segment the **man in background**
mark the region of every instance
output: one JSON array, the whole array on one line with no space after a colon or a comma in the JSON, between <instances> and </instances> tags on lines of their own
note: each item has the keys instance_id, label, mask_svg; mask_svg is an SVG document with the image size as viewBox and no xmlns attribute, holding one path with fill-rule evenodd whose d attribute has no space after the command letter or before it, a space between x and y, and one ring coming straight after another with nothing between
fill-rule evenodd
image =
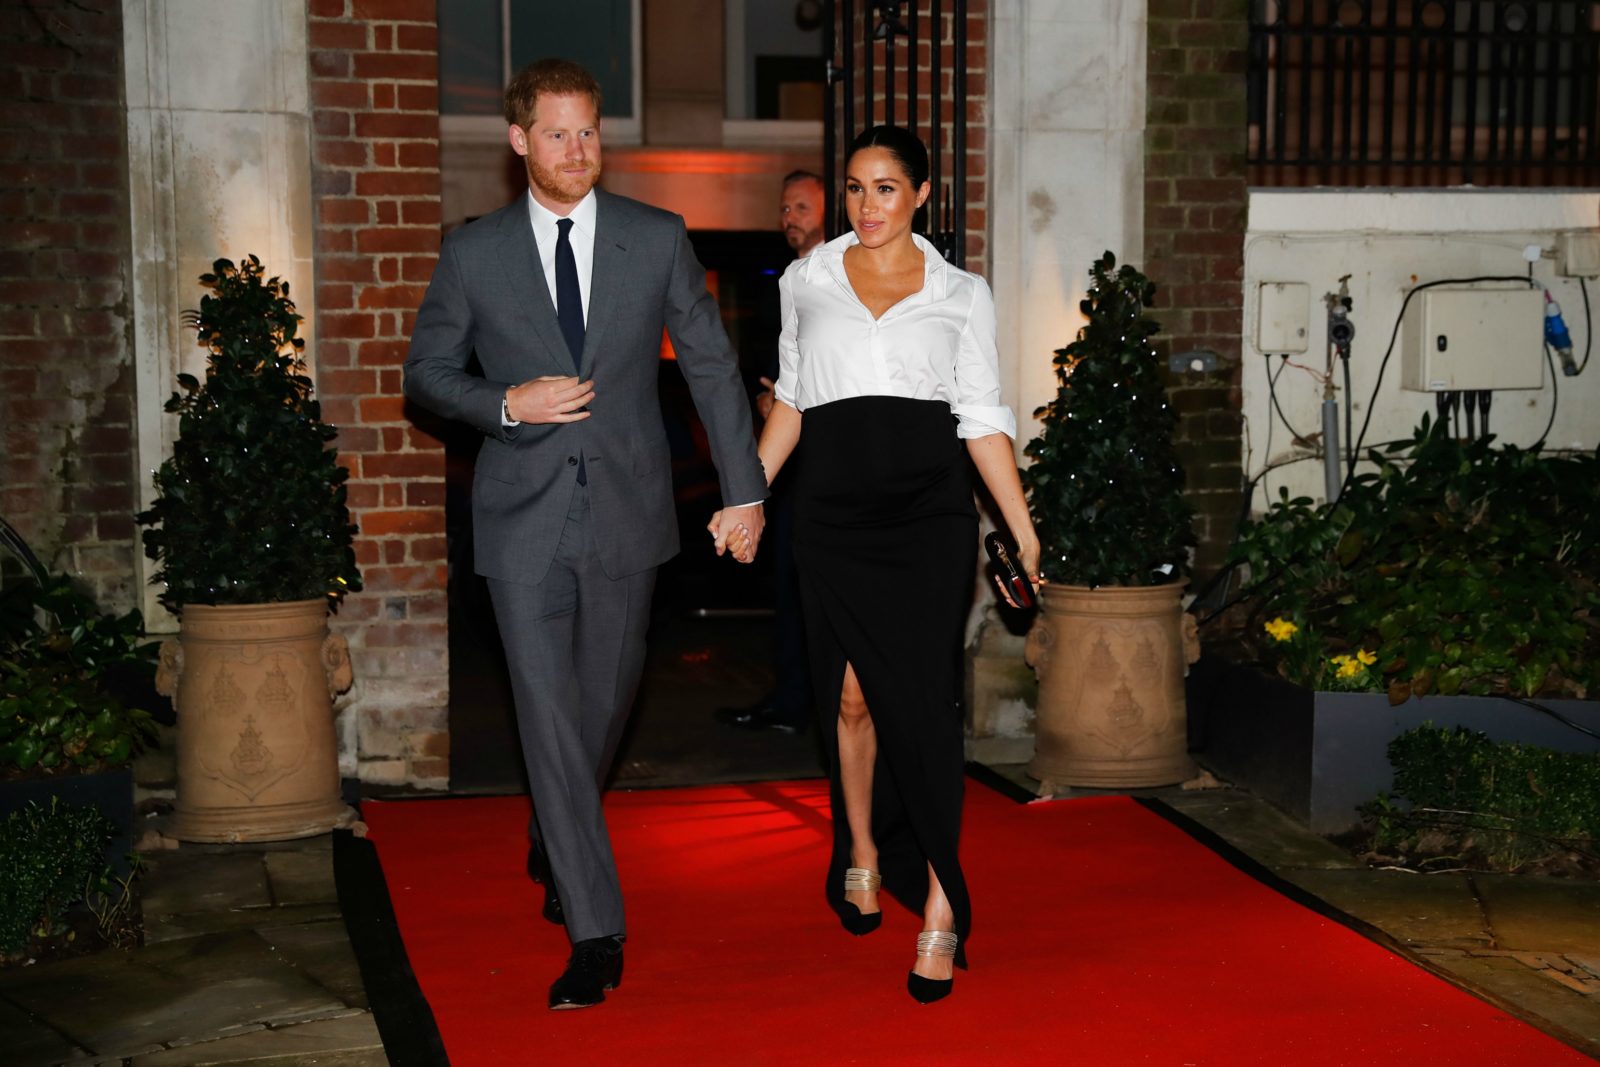
<instances>
[{"instance_id":1,"label":"man in background","mask_svg":"<svg viewBox=\"0 0 1600 1067\"><path fill-rule=\"evenodd\" d=\"M803 732L812 715L809 676L792 550L792 505L783 489L786 478L781 474L767 507L768 551L772 553L775 585L774 622L774 690L750 706L718 708L715 716L720 722L740 728L794 734ZM779 224L786 241L799 258L805 258L824 241L825 193L820 175L799 169L785 176L780 200ZM763 421L772 410L778 367L777 338L772 338L761 381L762 390L755 398L756 411Z\"/></svg>"}]
</instances>

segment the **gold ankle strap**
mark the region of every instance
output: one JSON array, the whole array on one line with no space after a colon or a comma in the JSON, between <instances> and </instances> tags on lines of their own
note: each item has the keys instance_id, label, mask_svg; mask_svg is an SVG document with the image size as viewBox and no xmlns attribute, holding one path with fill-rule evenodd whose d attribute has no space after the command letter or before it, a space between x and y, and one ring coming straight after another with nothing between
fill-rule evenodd
<instances>
[{"instance_id":1,"label":"gold ankle strap","mask_svg":"<svg viewBox=\"0 0 1600 1067\"><path fill-rule=\"evenodd\" d=\"M881 887L881 876L876 872L869 869L851 867L845 873L844 888L846 892L857 891L864 891L875 892Z\"/></svg>"},{"instance_id":2,"label":"gold ankle strap","mask_svg":"<svg viewBox=\"0 0 1600 1067\"><path fill-rule=\"evenodd\" d=\"M951 931L925 931L918 934L916 941L918 956L935 957L955 957L959 937Z\"/></svg>"}]
</instances>

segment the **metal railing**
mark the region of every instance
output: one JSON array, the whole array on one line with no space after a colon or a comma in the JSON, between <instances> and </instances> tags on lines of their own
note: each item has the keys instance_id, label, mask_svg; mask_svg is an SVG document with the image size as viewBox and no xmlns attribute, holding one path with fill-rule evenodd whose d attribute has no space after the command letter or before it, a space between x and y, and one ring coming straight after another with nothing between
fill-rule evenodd
<instances>
[{"instance_id":1,"label":"metal railing","mask_svg":"<svg viewBox=\"0 0 1600 1067\"><path fill-rule=\"evenodd\" d=\"M1600 42L1594 4L1565 0L1252 0L1249 33L1248 122L1252 180L1267 185L1339 180L1349 184L1444 184L1523 185L1593 184L1600 175L1597 135L1597 81L1600 77Z\"/></svg>"},{"instance_id":2,"label":"metal railing","mask_svg":"<svg viewBox=\"0 0 1600 1067\"><path fill-rule=\"evenodd\" d=\"M927 235L951 263L965 267L966 221L966 98L967 0L914 0L910 4L888 0L826 0L824 15L827 92L824 108L824 173L828 202L834 205L833 234L848 226L839 195L842 148L861 130L880 123L905 126L921 137L929 151L932 192L927 205ZM948 72L952 92L948 115L941 86ZM925 116L920 107L924 94L928 105Z\"/></svg>"}]
</instances>

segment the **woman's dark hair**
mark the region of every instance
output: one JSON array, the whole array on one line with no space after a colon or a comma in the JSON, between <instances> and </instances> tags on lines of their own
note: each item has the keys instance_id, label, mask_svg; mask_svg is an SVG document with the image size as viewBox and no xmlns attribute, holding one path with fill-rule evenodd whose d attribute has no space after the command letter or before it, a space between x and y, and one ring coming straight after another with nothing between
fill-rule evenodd
<instances>
[{"instance_id":1,"label":"woman's dark hair","mask_svg":"<svg viewBox=\"0 0 1600 1067\"><path fill-rule=\"evenodd\" d=\"M865 129L851 142L846 155L846 171L850 161L860 150L877 147L888 151L910 179L913 195L929 179L930 167L928 153L923 143L914 133L902 127L891 125L879 125ZM925 203L914 215L912 227L915 232L925 232L929 206Z\"/></svg>"},{"instance_id":2,"label":"woman's dark hair","mask_svg":"<svg viewBox=\"0 0 1600 1067\"><path fill-rule=\"evenodd\" d=\"M917 136L904 128L890 125L879 125L868 128L858 135L850 145L846 156L847 168L849 159L865 148L878 147L887 150L896 160L911 180L913 192L929 179L929 158L926 148Z\"/></svg>"}]
</instances>

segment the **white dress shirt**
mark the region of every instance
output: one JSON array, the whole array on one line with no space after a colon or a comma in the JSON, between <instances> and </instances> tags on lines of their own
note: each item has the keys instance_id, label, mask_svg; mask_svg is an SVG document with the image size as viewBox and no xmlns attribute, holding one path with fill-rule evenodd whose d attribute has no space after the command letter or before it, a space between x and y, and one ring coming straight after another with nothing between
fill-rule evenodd
<instances>
[{"instance_id":1,"label":"white dress shirt","mask_svg":"<svg viewBox=\"0 0 1600 1067\"><path fill-rule=\"evenodd\" d=\"M587 321L592 270L597 200L592 188L567 217L572 219L574 224L569 233L569 240L575 260L585 325ZM538 202L529 190L527 199L529 217L552 306L559 312L556 279L555 252L559 236L558 221L562 218ZM508 428L520 425L520 421L510 418L508 407L502 406L502 425Z\"/></svg>"},{"instance_id":2,"label":"white dress shirt","mask_svg":"<svg viewBox=\"0 0 1600 1067\"><path fill-rule=\"evenodd\" d=\"M1012 410L1001 402L996 343L996 319L991 291L983 278L950 265L928 241L914 234L912 238L925 257L923 288L889 308L877 321L853 291L844 267L844 251L859 242L853 230L817 248L812 254L791 264L780 280L782 328L780 339L780 371L775 396L799 411L833 401L863 396L887 396L947 402L958 421L957 436L967 440L999 433L1015 438L1016 426Z\"/></svg>"},{"instance_id":3,"label":"white dress shirt","mask_svg":"<svg viewBox=\"0 0 1600 1067\"><path fill-rule=\"evenodd\" d=\"M566 217L574 221L568 239L574 255L585 323L589 307L594 250L597 199L592 188ZM529 216L552 305L557 303L555 254L559 235L557 223L562 218L538 202L530 190L528 196Z\"/></svg>"},{"instance_id":4,"label":"white dress shirt","mask_svg":"<svg viewBox=\"0 0 1600 1067\"><path fill-rule=\"evenodd\" d=\"M566 217L574 221L568 239L573 252L586 326L590 300L597 205L597 199L592 188ZM558 314L555 256L559 235L558 222L562 218L537 201L530 190L528 196L529 217L552 305L556 307ZM509 427L521 424L510 418L508 411L502 410L502 424ZM758 501L739 506L751 506Z\"/></svg>"}]
</instances>

